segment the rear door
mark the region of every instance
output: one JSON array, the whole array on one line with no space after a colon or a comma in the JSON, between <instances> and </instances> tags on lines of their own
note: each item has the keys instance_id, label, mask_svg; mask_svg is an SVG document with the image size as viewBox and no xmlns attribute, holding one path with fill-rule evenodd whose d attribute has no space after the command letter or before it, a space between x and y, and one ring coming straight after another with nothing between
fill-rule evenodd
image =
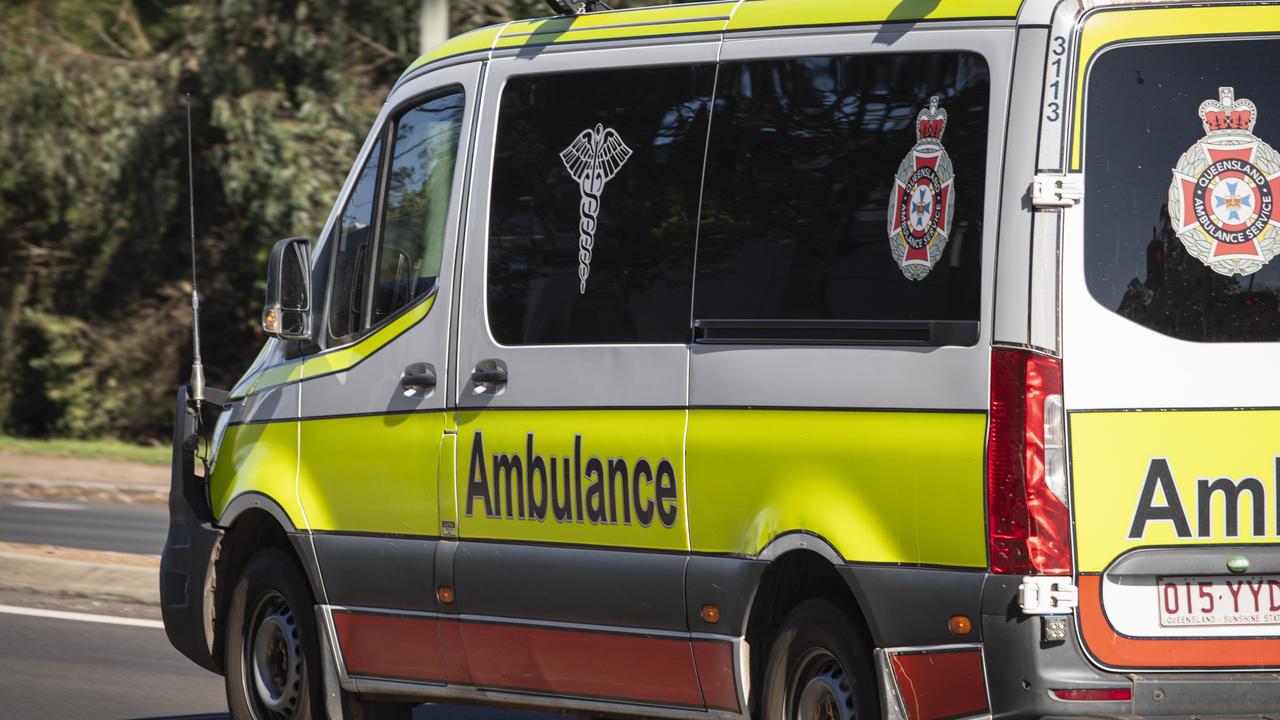
<instances>
[{"instance_id":1,"label":"rear door","mask_svg":"<svg viewBox=\"0 0 1280 720\"><path fill-rule=\"evenodd\" d=\"M1280 8L1215 6L1095 12L1083 25L1078 62L1083 115L1069 145L1072 166L1084 172L1084 203L1066 213L1063 253L1063 348L1080 594L1079 622L1084 645L1096 662L1116 670L1280 667L1280 492L1280 259L1280 213L1275 204L1280 188L1280 88L1275 82L1280 41L1262 36L1280 29Z\"/></svg>"}]
</instances>

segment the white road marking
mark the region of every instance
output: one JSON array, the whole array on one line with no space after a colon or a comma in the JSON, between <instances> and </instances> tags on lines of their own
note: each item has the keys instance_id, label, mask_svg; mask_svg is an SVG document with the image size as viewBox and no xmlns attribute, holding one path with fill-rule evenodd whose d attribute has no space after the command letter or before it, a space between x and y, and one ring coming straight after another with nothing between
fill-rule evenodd
<instances>
[{"instance_id":1,"label":"white road marking","mask_svg":"<svg viewBox=\"0 0 1280 720\"><path fill-rule=\"evenodd\" d=\"M5 605L0 605L0 614L10 614L43 618L67 620L158 629L163 629L163 623L157 620L101 615L86 613L39 609Z\"/></svg>"},{"instance_id":2,"label":"white road marking","mask_svg":"<svg viewBox=\"0 0 1280 720\"><path fill-rule=\"evenodd\" d=\"M3 504L13 507L21 507L41 509L82 511L86 509L86 506L77 504L46 502L39 501L18 500L14 501L7 501Z\"/></svg>"}]
</instances>

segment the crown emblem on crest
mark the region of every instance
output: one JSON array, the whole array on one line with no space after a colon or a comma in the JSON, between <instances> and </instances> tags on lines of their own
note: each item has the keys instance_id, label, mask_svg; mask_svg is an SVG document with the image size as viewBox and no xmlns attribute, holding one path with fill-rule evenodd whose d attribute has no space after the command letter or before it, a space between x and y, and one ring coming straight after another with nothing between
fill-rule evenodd
<instances>
[{"instance_id":1,"label":"crown emblem on crest","mask_svg":"<svg viewBox=\"0 0 1280 720\"><path fill-rule=\"evenodd\" d=\"M1248 275L1258 271L1280 252L1280 220L1275 205L1280 196L1280 154L1252 133L1259 114L1253 101L1235 98L1234 87L1219 87L1218 99L1205 99L1198 108L1205 135L1184 152L1175 166L1169 192L1168 212L1175 231L1188 253L1221 275Z\"/></svg>"},{"instance_id":2,"label":"crown emblem on crest","mask_svg":"<svg viewBox=\"0 0 1280 720\"><path fill-rule=\"evenodd\" d=\"M915 129L917 142L900 164L893 185L888 213L888 233L891 254L906 278L915 281L922 280L932 271L948 242L954 213L953 170L952 163L941 142L947 120L947 111L939 106L939 97L933 96L917 116Z\"/></svg>"},{"instance_id":3,"label":"crown emblem on crest","mask_svg":"<svg viewBox=\"0 0 1280 720\"><path fill-rule=\"evenodd\" d=\"M1233 87L1219 87L1219 100L1209 99L1200 104L1199 113L1206 135L1222 133L1251 133L1256 122L1258 112L1253 102L1247 99L1235 99Z\"/></svg>"},{"instance_id":4,"label":"crown emblem on crest","mask_svg":"<svg viewBox=\"0 0 1280 720\"><path fill-rule=\"evenodd\" d=\"M940 142L946 126L947 118L946 110L939 107L939 99L936 95L930 98L929 106L918 112L916 127L917 141L929 141Z\"/></svg>"}]
</instances>

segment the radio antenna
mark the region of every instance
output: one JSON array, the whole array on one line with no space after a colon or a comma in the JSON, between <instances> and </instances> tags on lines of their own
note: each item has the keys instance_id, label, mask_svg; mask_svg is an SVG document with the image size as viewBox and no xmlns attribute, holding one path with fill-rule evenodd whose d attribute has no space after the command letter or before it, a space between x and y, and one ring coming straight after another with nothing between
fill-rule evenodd
<instances>
[{"instance_id":1,"label":"radio antenna","mask_svg":"<svg viewBox=\"0 0 1280 720\"><path fill-rule=\"evenodd\" d=\"M190 398L194 403L198 418L204 400L205 380L201 356L199 299L197 281L194 187L191 111L191 98L188 92L186 98L187 141L188 158L191 271L192 288L191 301L193 316L193 357L190 382Z\"/></svg>"}]
</instances>

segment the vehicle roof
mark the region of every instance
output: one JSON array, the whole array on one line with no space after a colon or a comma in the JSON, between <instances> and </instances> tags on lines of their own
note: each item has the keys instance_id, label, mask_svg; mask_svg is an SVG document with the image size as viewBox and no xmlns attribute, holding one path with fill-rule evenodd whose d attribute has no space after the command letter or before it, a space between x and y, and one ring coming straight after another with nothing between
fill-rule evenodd
<instances>
[{"instance_id":1,"label":"vehicle roof","mask_svg":"<svg viewBox=\"0 0 1280 720\"><path fill-rule=\"evenodd\" d=\"M411 65L406 72L440 60L501 49L591 41L774 29L793 27L808 27L972 19L1013 19L1024 0L740 0L679 4L524 20L483 28L459 35L430 50Z\"/></svg>"}]
</instances>

